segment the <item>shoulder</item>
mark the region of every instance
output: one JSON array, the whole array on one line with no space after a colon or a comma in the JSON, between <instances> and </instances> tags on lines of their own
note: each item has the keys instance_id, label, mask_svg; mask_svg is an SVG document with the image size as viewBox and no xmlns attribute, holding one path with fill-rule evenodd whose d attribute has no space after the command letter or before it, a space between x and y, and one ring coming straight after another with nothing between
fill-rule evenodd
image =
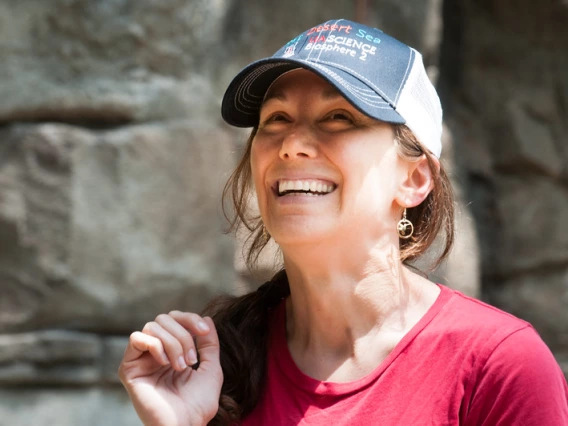
<instances>
[{"instance_id":1,"label":"shoulder","mask_svg":"<svg viewBox=\"0 0 568 426\"><path fill-rule=\"evenodd\" d=\"M434 341L438 342L437 349L446 350L449 344L453 345L452 354L457 348L460 355L475 358L469 361L478 363L480 359L487 358L490 354L502 341L515 332L532 327L529 323L497 308L444 286L440 286L441 294L431 310L431 319L423 332L423 336L430 342Z\"/></svg>"},{"instance_id":2,"label":"shoulder","mask_svg":"<svg viewBox=\"0 0 568 426\"><path fill-rule=\"evenodd\" d=\"M550 351L533 328L528 326L510 334L499 343L479 367L474 383L473 397L470 404L469 418L474 420L470 424L485 424L562 425L568 425L568 388L561 369Z\"/></svg>"},{"instance_id":3,"label":"shoulder","mask_svg":"<svg viewBox=\"0 0 568 426\"><path fill-rule=\"evenodd\" d=\"M441 297L446 299L437 315L436 322L438 327L442 328L446 336L462 336L471 345L479 350L482 348L491 351L510 335L520 330L532 328L531 324L502 310L450 288L441 286L442 290Z\"/></svg>"},{"instance_id":4,"label":"shoulder","mask_svg":"<svg viewBox=\"0 0 568 426\"><path fill-rule=\"evenodd\" d=\"M568 425L568 390L565 379L559 366L551 352L531 324L499 309L450 289L451 295L440 313L447 328L447 333L461 335L461 342L470 346L471 375L467 385L469 389L468 424L501 425L517 424L530 425L552 424L557 425Z\"/></svg>"},{"instance_id":5,"label":"shoulder","mask_svg":"<svg viewBox=\"0 0 568 426\"><path fill-rule=\"evenodd\" d=\"M475 322L476 325L486 325L491 327L493 325L506 326L514 328L523 328L531 324L515 316L475 298L466 295L456 290L451 289L447 287L441 286L443 293L448 293L448 302L445 308L468 321L480 318L484 318L482 322Z\"/></svg>"},{"instance_id":6,"label":"shoulder","mask_svg":"<svg viewBox=\"0 0 568 426\"><path fill-rule=\"evenodd\" d=\"M555 373L561 370L551 352L538 333L530 323L490 305L454 290L449 290L450 295L440 314L440 322L446 330L445 334L450 335L454 334L462 336L462 343L467 343L471 349L477 374L483 375L493 368L503 372L513 373L523 371L524 376L534 373L530 366L539 365Z\"/></svg>"}]
</instances>

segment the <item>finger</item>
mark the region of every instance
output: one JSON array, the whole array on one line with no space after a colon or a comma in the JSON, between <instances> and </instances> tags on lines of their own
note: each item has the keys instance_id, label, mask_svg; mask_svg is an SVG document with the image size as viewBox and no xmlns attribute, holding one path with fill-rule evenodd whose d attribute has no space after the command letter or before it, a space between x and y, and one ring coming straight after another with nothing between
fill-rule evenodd
<instances>
[{"instance_id":1,"label":"finger","mask_svg":"<svg viewBox=\"0 0 568 426\"><path fill-rule=\"evenodd\" d=\"M164 329L161 325L156 322L148 322L142 331L144 333L157 338L161 341L166 354L173 368L179 371L182 371L188 367L183 354L183 348L180 342L172 335Z\"/></svg>"},{"instance_id":2,"label":"finger","mask_svg":"<svg viewBox=\"0 0 568 426\"><path fill-rule=\"evenodd\" d=\"M165 330L178 340L182 346L183 350L183 354L188 365L194 365L198 360L193 338L191 334L179 323L171 315L161 314L156 318L156 322Z\"/></svg>"},{"instance_id":3,"label":"finger","mask_svg":"<svg viewBox=\"0 0 568 426\"><path fill-rule=\"evenodd\" d=\"M171 311L169 315L185 328L193 335L205 335L210 331L210 327L206 321L202 317L197 314L188 312L175 311Z\"/></svg>"},{"instance_id":4,"label":"finger","mask_svg":"<svg viewBox=\"0 0 568 426\"><path fill-rule=\"evenodd\" d=\"M219 355L220 353L220 348L218 336L213 320L209 317L202 318L210 328L210 332L196 338L197 347L200 357L200 365L208 368L211 366L220 367Z\"/></svg>"},{"instance_id":5,"label":"finger","mask_svg":"<svg viewBox=\"0 0 568 426\"><path fill-rule=\"evenodd\" d=\"M140 332L135 332L130 335L129 343L127 347L123 358L124 362L130 362L138 360L144 353L149 352L158 363L162 365L169 365L169 361L161 341L157 338Z\"/></svg>"}]
</instances>

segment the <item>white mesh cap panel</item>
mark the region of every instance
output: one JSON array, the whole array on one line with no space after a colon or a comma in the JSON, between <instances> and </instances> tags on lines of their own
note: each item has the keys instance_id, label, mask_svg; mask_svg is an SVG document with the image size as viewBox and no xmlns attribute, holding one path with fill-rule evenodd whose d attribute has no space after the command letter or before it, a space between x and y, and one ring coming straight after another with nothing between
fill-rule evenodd
<instances>
[{"instance_id":1,"label":"white mesh cap panel","mask_svg":"<svg viewBox=\"0 0 568 426\"><path fill-rule=\"evenodd\" d=\"M442 115L442 110L439 98L435 90L426 73L423 63L421 53L414 51L416 55L413 65L408 78L402 90L396 109L399 114L406 120L406 124L422 144L432 152L435 156L439 158L441 153Z\"/></svg>"}]
</instances>

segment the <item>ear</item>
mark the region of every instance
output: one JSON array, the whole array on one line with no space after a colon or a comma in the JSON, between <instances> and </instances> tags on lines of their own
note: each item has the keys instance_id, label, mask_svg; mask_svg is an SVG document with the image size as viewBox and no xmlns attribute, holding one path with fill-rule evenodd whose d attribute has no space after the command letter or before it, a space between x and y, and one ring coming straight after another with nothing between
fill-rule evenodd
<instances>
[{"instance_id":1,"label":"ear","mask_svg":"<svg viewBox=\"0 0 568 426\"><path fill-rule=\"evenodd\" d=\"M426 155L422 155L418 161L407 161L407 171L406 178L399 187L395 201L401 206L407 208L414 207L422 203L434 187L434 177L428 162ZM435 167L439 170L440 165L437 159L432 157L435 162Z\"/></svg>"}]
</instances>

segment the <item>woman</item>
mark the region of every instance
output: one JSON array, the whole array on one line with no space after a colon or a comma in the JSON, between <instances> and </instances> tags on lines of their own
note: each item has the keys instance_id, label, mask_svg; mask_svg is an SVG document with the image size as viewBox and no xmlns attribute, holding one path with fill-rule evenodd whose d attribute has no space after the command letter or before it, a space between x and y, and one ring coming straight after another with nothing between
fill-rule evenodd
<instances>
[{"instance_id":1,"label":"woman","mask_svg":"<svg viewBox=\"0 0 568 426\"><path fill-rule=\"evenodd\" d=\"M222 115L229 124L254 127L241 161L226 187L234 202L236 214L232 226L245 225L251 232L250 265L271 237L280 245L285 269L253 293L238 298L226 297L214 301L206 310L206 316L176 311L161 315L132 336L118 373L145 425L200 425L209 424L280 425L360 424L413 425L568 425L567 385L548 348L529 324L441 285L436 285L403 265L426 251L440 232L446 237L440 261L447 255L453 240L453 205L449 182L439 161L442 116L438 97L428 79L419 53L378 30L340 19L312 27L285 45L273 56L247 66L232 82L223 99ZM255 189L261 218L251 217L247 204L251 187Z\"/></svg>"}]
</instances>

